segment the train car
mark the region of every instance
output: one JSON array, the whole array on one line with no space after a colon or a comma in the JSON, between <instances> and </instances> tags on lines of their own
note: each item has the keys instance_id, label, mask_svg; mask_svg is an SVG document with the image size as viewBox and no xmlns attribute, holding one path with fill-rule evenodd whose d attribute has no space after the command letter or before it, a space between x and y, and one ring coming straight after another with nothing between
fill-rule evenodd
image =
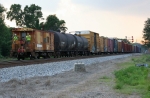
<instances>
[{"instance_id":1,"label":"train car","mask_svg":"<svg viewBox=\"0 0 150 98\"><path fill-rule=\"evenodd\" d=\"M137 44L136 47L136 53L140 53L141 51L141 46L140 48Z\"/></svg>"},{"instance_id":2,"label":"train car","mask_svg":"<svg viewBox=\"0 0 150 98\"><path fill-rule=\"evenodd\" d=\"M132 53L134 53L134 45L132 43Z\"/></svg>"},{"instance_id":3,"label":"train car","mask_svg":"<svg viewBox=\"0 0 150 98\"><path fill-rule=\"evenodd\" d=\"M99 42L100 38L99 40L99 34L92 31L86 30L84 31L73 31L74 33L87 39L89 44L88 45L88 49L91 55L92 54L99 54L100 52L100 40Z\"/></svg>"},{"instance_id":4,"label":"train car","mask_svg":"<svg viewBox=\"0 0 150 98\"><path fill-rule=\"evenodd\" d=\"M128 44L126 43L124 43L124 52L127 53Z\"/></svg>"},{"instance_id":5,"label":"train car","mask_svg":"<svg viewBox=\"0 0 150 98\"><path fill-rule=\"evenodd\" d=\"M114 41L113 43L114 40L112 38L108 38L110 39L109 42L110 53L113 53L114 43L113 45Z\"/></svg>"},{"instance_id":6,"label":"train car","mask_svg":"<svg viewBox=\"0 0 150 98\"><path fill-rule=\"evenodd\" d=\"M111 39L109 38L107 38L107 51L109 54L111 49L110 48Z\"/></svg>"},{"instance_id":7,"label":"train car","mask_svg":"<svg viewBox=\"0 0 150 98\"><path fill-rule=\"evenodd\" d=\"M129 46L128 52L131 53L132 51L132 45L130 43Z\"/></svg>"},{"instance_id":8,"label":"train car","mask_svg":"<svg viewBox=\"0 0 150 98\"><path fill-rule=\"evenodd\" d=\"M62 31L62 33L54 31L50 31L54 33L54 39L55 51L54 49L55 53L54 51L56 57L61 56L67 56L82 55L88 55L89 51L88 53L88 43L87 39L81 36L75 35L77 34L73 35L68 33L63 33Z\"/></svg>"},{"instance_id":9,"label":"train car","mask_svg":"<svg viewBox=\"0 0 150 98\"><path fill-rule=\"evenodd\" d=\"M104 48L105 42L104 44L105 40L104 42L104 36L100 36L99 38L100 40L100 52L103 53L104 53Z\"/></svg>"},{"instance_id":10,"label":"train car","mask_svg":"<svg viewBox=\"0 0 150 98\"><path fill-rule=\"evenodd\" d=\"M123 40L119 39L118 40L118 53L126 53L127 47L126 49L126 44Z\"/></svg>"},{"instance_id":11,"label":"train car","mask_svg":"<svg viewBox=\"0 0 150 98\"><path fill-rule=\"evenodd\" d=\"M44 31L28 28L16 28L12 29L12 35L17 35L18 39L19 40L13 41L12 45L11 56L14 56L18 58L18 60L23 59L30 57L30 59L35 58L46 57L50 57L50 55L53 55L54 49L54 33L46 31ZM31 38L30 42L27 42L26 38L27 32L31 37Z\"/></svg>"},{"instance_id":12,"label":"train car","mask_svg":"<svg viewBox=\"0 0 150 98\"><path fill-rule=\"evenodd\" d=\"M118 53L118 40L115 38L113 38L113 44L114 48L113 46L113 51L114 53Z\"/></svg>"},{"instance_id":13,"label":"train car","mask_svg":"<svg viewBox=\"0 0 150 98\"><path fill-rule=\"evenodd\" d=\"M104 37L104 53L108 53L108 37Z\"/></svg>"},{"instance_id":14,"label":"train car","mask_svg":"<svg viewBox=\"0 0 150 98\"><path fill-rule=\"evenodd\" d=\"M122 53L125 53L125 43L122 39Z\"/></svg>"},{"instance_id":15,"label":"train car","mask_svg":"<svg viewBox=\"0 0 150 98\"><path fill-rule=\"evenodd\" d=\"M118 53L122 53L123 51L123 47L122 40L118 40Z\"/></svg>"}]
</instances>

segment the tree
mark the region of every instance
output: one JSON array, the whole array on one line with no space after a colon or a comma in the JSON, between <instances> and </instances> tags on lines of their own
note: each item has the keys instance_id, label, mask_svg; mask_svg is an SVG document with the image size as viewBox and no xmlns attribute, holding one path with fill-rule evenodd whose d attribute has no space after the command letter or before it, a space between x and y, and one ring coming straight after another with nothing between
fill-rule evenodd
<instances>
[{"instance_id":1,"label":"tree","mask_svg":"<svg viewBox=\"0 0 150 98\"><path fill-rule=\"evenodd\" d=\"M44 30L52 30L57 31L66 32L67 28L66 26L65 28L65 21L63 20L59 20L57 16L55 15L49 15L47 18L45 23L43 23L45 22L41 23L41 28L45 27L44 28Z\"/></svg>"},{"instance_id":2,"label":"tree","mask_svg":"<svg viewBox=\"0 0 150 98\"><path fill-rule=\"evenodd\" d=\"M150 47L150 18L148 18L145 22L143 31L143 35L144 41L143 41L145 46L148 47Z\"/></svg>"},{"instance_id":3,"label":"tree","mask_svg":"<svg viewBox=\"0 0 150 98\"><path fill-rule=\"evenodd\" d=\"M32 28L39 29L40 24L39 21L42 17L41 7L37 6L34 4L32 4L29 6L26 5L24 9L24 11L22 11L21 6L20 4L12 4L10 8L10 11L7 12L7 19L10 19L11 21L14 20L16 21L16 25L18 26Z\"/></svg>"},{"instance_id":4,"label":"tree","mask_svg":"<svg viewBox=\"0 0 150 98\"><path fill-rule=\"evenodd\" d=\"M67 23L63 20L61 20L58 22L60 31L65 32L67 31L67 27L65 27L65 23Z\"/></svg>"},{"instance_id":5,"label":"tree","mask_svg":"<svg viewBox=\"0 0 150 98\"><path fill-rule=\"evenodd\" d=\"M42 17L41 7L37 6L34 4L33 3L30 7L26 6L24 9L24 17L25 15L24 19L25 25L30 28L34 28L39 29L40 24L39 21Z\"/></svg>"},{"instance_id":6,"label":"tree","mask_svg":"<svg viewBox=\"0 0 150 98\"><path fill-rule=\"evenodd\" d=\"M4 56L8 56L10 54L11 44L11 36L10 29L5 25L4 21L5 17L4 18L4 13L6 10L0 3L0 57Z\"/></svg>"}]
</instances>

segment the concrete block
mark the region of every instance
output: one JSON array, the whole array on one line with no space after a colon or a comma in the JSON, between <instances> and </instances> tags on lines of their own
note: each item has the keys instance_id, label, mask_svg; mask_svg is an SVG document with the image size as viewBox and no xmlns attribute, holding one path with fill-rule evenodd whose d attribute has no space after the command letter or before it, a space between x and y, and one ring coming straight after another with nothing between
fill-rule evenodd
<instances>
[{"instance_id":1,"label":"concrete block","mask_svg":"<svg viewBox=\"0 0 150 98\"><path fill-rule=\"evenodd\" d=\"M86 72L85 64L83 63L75 63L75 65L74 70L78 72Z\"/></svg>"}]
</instances>

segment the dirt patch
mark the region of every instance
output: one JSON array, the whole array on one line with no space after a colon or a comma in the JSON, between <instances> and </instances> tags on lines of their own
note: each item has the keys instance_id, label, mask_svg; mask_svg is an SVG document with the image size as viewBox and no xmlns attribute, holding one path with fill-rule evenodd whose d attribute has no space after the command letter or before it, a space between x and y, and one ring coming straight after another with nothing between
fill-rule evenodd
<instances>
[{"instance_id":1,"label":"dirt patch","mask_svg":"<svg viewBox=\"0 0 150 98\"><path fill-rule=\"evenodd\" d=\"M115 86L114 74L112 73L116 70L118 70L117 63L119 63L127 61L131 59L129 56L128 58L118 59L108 61L100 63L96 63L92 65L88 66L86 66L86 72L76 72L73 70L69 71L59 74L53 76L35 77L23 80L20 80L14 79L4 83L0 83L0 98L2 97L7 98L33 98L79 98L140 98L140 96L136 95L127 95L116 93L113 89L114 84Z\"/></svg>"}]
</instances>

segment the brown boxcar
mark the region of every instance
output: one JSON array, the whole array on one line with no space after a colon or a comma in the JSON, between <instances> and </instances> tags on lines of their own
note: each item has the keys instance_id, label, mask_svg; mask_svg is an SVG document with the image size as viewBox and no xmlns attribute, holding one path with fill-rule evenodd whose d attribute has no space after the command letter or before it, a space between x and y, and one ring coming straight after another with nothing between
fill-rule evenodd
<instances>
[{"instance_id":1,"label":"brown boxcar","mask_svg":"<svg viewBox=\"0 0 150 98\"><path fill-rule=\"evenodd\" d=\"M28 28L15 28L11 30L13 31L12 32L13 36L15 33L18 37L18 40L12 43L12 47L11 54L13 56L17 56L18 59L22 58L23 60L26 57L35 58L39 58L40 56L44 57L48 57L53 54L54 50L54 35L53 33L48 31L44 31ZM31 39L29 43L27 43L26 38L27 33L29 33L30 36L31 34Z\"/></svg>"},{"instance_id":2,"label":"brown boxcar","mask_svg":"<svg viewBox=\"0 0 150 98\"><path fill-rule=\"evenodd\" d=\"M131 54L132 50L132 44L130 44L130 49L129 51Z\"/></svg>"},{"instance_id":3,"label":"brown boxcar","mask_svg":"<svg viewBox=\"0 0 150 98\"><path fill-rule=\"evenodd\" d=\"M126 53L127 52L128 44L126 43L124 43L124 52Z\"/></svg>"},{"instance_id":4,"label":"brown boxcar","mask_svg":"<svg viewBox=\"0 0 150 98\"><path fill-rule=\"evenodd\" d=\"M104 52L107 53L108 51L108 38L106 36L104 39Z\"/></svg>"},{"instance_id":5,"label":"brown boxcar","mask_svg":"<svg viewBox=\"0 0 150 98\"><path fill-rule=\"evenodd\" d=\"M102 36L100 36L100 52L102 52L103 54L104 50L104 44L105 46L104 41L104 37Z\"/></svg>"},{"instance_id":6,"label":"brown boxcar","mask_svg":"<svg viewBox=\"0 0 150 98\"><path fill-rule=\"evenodd\" d=\"M99 33L96 33L92 31L77 31L81 33L78 35L85 37L88 41L89 45L88 43L88 50L91 52L89 53L96 54L100 53L100 43L99 39L100 41L99 37Z\"/></svg>"},{"instance_id":7,"label":"brown boxcar","mask_svg":"<svg viewBox=\"0 0 150 98\"><path fill-rule=\"evenodd\" d=\"M122 40L118 40L118 52L121 53L122 51Z\"/></svg>"}]
</instances>

